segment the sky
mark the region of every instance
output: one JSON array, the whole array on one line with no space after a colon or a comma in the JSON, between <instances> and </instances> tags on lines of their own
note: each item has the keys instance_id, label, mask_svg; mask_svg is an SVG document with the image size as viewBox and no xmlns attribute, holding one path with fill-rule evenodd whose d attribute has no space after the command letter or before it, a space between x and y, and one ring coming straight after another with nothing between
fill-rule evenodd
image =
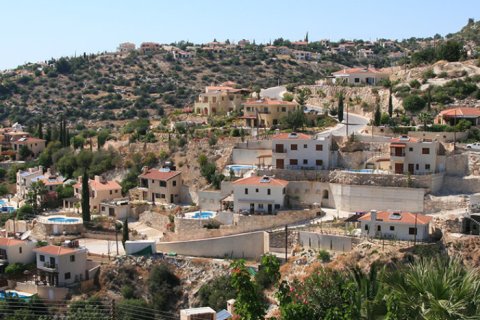
<instances>
[{"instance_id":1,"label":"sky","mask_svg":"<svg viewBox=\"0 0 480 320\"><path fill-rule=\"evenodd\" d=\"M383 38L397 39L432 36L437 33L444 35L457 31L467 23L468 18L480 19L480 1L476 0L338 0L334 1L316 0L244 0L240 1L218 0L131 0L16 0L3 2L0 6L0 69L12 68L27 62L37 62L59 57L115 50L120 42L133 42L138 46L141 42L150 41L165 43L186 40L196 43L210 42L214 39L237 41L243 38L265 43L280 37L292 40L302 40L308 30L310 41L325 39L338 40L342 38L372 40Z\"/></svg>"}]
</instances>

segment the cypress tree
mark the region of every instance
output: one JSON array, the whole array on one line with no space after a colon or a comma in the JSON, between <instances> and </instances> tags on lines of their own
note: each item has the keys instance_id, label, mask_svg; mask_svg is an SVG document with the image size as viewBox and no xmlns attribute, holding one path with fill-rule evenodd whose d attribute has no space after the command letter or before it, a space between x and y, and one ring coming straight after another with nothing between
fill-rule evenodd
<instances>
[{"instance_id":1,"label":"cypress tree","mask_svg":"<svg viewBox=\"0 0 480 320\"><path fill-rule=\"evenodd\" d=\"M42 121L43 120L39 119L38 126L38 137L39 139L43 139L43 134Z\"/></svg>"},{"instance_id":2,"label":"cypress tree","mask_svg":"<svg viewBox=\"0 0 480 320\"><path fill-rule=\"evenodd\" d=\"M128 218L126 218L123 225L122 230L122 243L125 249L125 242L129 240L129 233L128 222Z\"/></svg>"},{"instance_id":3,"label":"cypress tree","mask_svg":"<svg viewBox=\"0 0 480 320\"><path fill-rule=\"evenodd\" d=\"M343 93L340 93L339 97L338 106L338 118L339 122L341 122L343 121L344 113Z\"/></svg>"},{"instance_id":4,"label":"cypress tree","mask_svg":"<svg viewBox=\"0 0 480 320\"><path fill-rule=\"evenodd\" d=\"M388 113L391 118L393 114L393 105L391 89L390 88L389 94L388 109Z\"/></svg>"},{"instance_id":5,"label":"cypress tree","mask_svg":"<svg viewBox=\"0 0 480 320\"><path fill-rule=\"evenodd\" d=\"M63 125L63 121L61 118L60 122L60 126L58 131L59 137L58 139L62 146L63 148L64 144L64 139L63 135L64 135Z\"/></svg>"},{"instance_id":6,"label":"cypress tree","mask_svg":"<svg viewBox=\"0 0 480 320\"><path fill-rule=\"evenodd\" d=\"M375 126L379 126L381 123L381 112L380 107L381 106L377 105L374 115L374 124Z\"/></svg>"},{"instance_id":7,"label":"cypress tree","mask_svg":"<svg viewBox=\"0 0 480 320\"><path fill-rule=\"evenodd\" d=\"M48 142L52 141L52 131L50 125L48 125L46 130L45 139L47 142L48 145Z\"/></svg>"},{"instance_id":8,"label":"cypress tree","mask_svg":"<svg viewBox=\"0 0 480 320\"><path fill-rule=\"evenodd\" d=\"M89 188L89 179L87 171L85 167L84 172L82 179L82 183L81 202L82 213L83 223L87 225L89 221L90 223L90 204L89 199L90 195Z\"/></svg>"}]
</instances>

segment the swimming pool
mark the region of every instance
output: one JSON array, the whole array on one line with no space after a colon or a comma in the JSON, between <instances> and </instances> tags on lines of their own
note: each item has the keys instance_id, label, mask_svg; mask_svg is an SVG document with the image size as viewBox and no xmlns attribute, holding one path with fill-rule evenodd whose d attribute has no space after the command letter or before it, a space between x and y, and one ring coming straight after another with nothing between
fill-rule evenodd
<instances>
[{"instance_id":1,"label":"swimming pool","mask_svg":"<svg viewBox=\"0 0 480 320\"><path fill-rule=\"evenodd\" d=\"M193 211L195 212L190 212L185 214L185 217L191 219L209 219L213 218L216 214L216 212L212 211Z\"/></svg>"},{"instance_id":2,"label":"swimming pool","mask_svg":"<svg viewBox=\"0 0 480 320\"><path fill-rule=\"evenodd\" d=\"M81 222L79 218L74 218L59 216L55 217L48 218L49 223L50 222L57 223L77 223Z\"/></svg>"},{"instance_id":3,"label":"swimming pool","mask_svg":"<svg viewBox=\"0 0 480 320\"><path fill-rule=\"evenodd\" d=\"M255 169L258 167L254 165L227 165L226 168L227 171L234 170L232 171L236 172L244 170L250 170Z\"/></svg>"},{"instance_id":4,"label":"swimming pool","mask_svg":"<svg viewBox=\"0 0 480 320\"><path fill-rule=\"evenodd\" d=\"M0 209L1 212L5 212L10 213L15 211L15 207L11 206L2 206Z\"/></svg>"},{"instance_id":5,"label":"swimming pool","mask_svg":"<svg viewBox=\"0 0 480 320\"><path fill-rule=\"evenodd\" d=\"M0 300L5 300L5 298L12 298L29 299L33 296L33 294L25 293L26 292L21 292L14 290L7 290L5 291L0 291Z\"/></svg>"},{"instance_id":6,"label":"swimming pool","mask_svg":"<svg viewBox=\"0 0 480 320\"><path fill-rule=\"evenodd\" d=\"M0 206L4 206L6 204L6 200L2 199L0 199Z\"/></svg>"}]
</instances>

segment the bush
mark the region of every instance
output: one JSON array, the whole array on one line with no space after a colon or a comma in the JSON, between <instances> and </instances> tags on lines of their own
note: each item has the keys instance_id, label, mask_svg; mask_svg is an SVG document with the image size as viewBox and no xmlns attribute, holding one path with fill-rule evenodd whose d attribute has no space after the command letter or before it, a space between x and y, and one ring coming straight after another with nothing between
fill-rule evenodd
<instances>
[{"instance_id":1,"label":"bush","mask_svg":"<svg viewBox=\"0 0 480 320\"><path fill-rule=\"evenodd\" d=\"M211 281L206 283L202 286L198 292L198 297L199 301L198 306L201 307L205 306L209 306L215 310L220 310L225 308L228 300L232 299L236 297L236 293L235 289L231 286L231 280L230 276L221 276L216 278Z\"/></svg>"},{"instance_id":2,"label":"bush","mask_svg":"<svg viewBox=\"0 0 480 320\"><path fill-rule=\"evenodd\" d=\"M134 289L131 285L127 284L121 288L121 293L124 299L131 299L135 298L135 291Z\"/></svg>"},{"instance_id":3,"label":"bush","mask_svg":"<svg viewBox=\"0 0 480 320\"><path fill-rule=\"evenodd\" d=\"M414 79L415 80L410 81L409 84L411 88L415 88L416 89L420 88L421 84L418 80Z\"/></svg>"},{"instance_id":4,"label":"bush","mask_svg":"<svg viewBox=\"0 0 480 320\"><path fill-rule=\"evenodd\" d=\"M150 272L148 280L148 287L152 303L155 308L160 311L168 311L172 309L181 295L180 280L166 265L162 264L163 265L154 266Z\"/></svg>"},{"instance_id":5,"label":"bush","mask_svg":"<svg viewBox=\"0 0 480 320\"><path fill-rule=\"evenodd\" d=\"M324 250L320 250L318 254L318 259L325 263L328 262L330 262L331 258L330 253L328 251Z\"/></svg>"},{"instance_id":6,"label":"bush","mask_svg":"<svg viewBox=\"0 0 480 320\"><path fill-rule=\"evenodd\" d=\"M9 264L5 269L5 274L11 277L16 277L21 276L26 269L26 267L24 264L20 263L12 263L14 264Z\"/></svg>"},{"instance_id":7,"label":"bush","mask_svg":"<svg viewBox=\"0 0 480 320\"><path fill-rule=\"evenodd\" d=\"M258 285L262 288L269 288L280 279L280 263L277 257L271 254L267 254L262 256L261 261L258 272L255 276L255 280Z\"/></svg>"},{"instance_id":8,"label":"bush","mask_svg":"<svg viewBox=\"0 0 480 320\"><path fill-rule=\"evenodd\" d=\"M403 105L404 109L413 112L419 111L426 107L426 101L421 97L417 95L413 94L408 96L403 100Z\"/></svg>"}]
</instances>

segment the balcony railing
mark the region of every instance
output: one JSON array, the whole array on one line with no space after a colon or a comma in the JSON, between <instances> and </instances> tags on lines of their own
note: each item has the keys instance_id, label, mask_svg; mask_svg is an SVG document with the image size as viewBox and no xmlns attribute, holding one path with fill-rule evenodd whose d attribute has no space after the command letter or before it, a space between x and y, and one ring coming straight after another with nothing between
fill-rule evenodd
<instances>
[{"instance_id":1,"label":"balcony railing","mask_svg":"<svg viewBox=\"0 0 480 320\"><path fill-rule=\"evenodd\" d=\"M390 153L390 156L397 157L405 157L405 152L397 153L398 152L394 152Z\"/></svg>"},{"instance_id":2,"label":"balcony railing","mask_svg":"<svg viewBox=\"0 0 480 320\"><path fill-rule=\"evenodd\" d=\"M44 262L43 265L40 266L44 269L57 270L58 268L58 264L54 264L49 262Z\"/></svg>"}]
</instances>

